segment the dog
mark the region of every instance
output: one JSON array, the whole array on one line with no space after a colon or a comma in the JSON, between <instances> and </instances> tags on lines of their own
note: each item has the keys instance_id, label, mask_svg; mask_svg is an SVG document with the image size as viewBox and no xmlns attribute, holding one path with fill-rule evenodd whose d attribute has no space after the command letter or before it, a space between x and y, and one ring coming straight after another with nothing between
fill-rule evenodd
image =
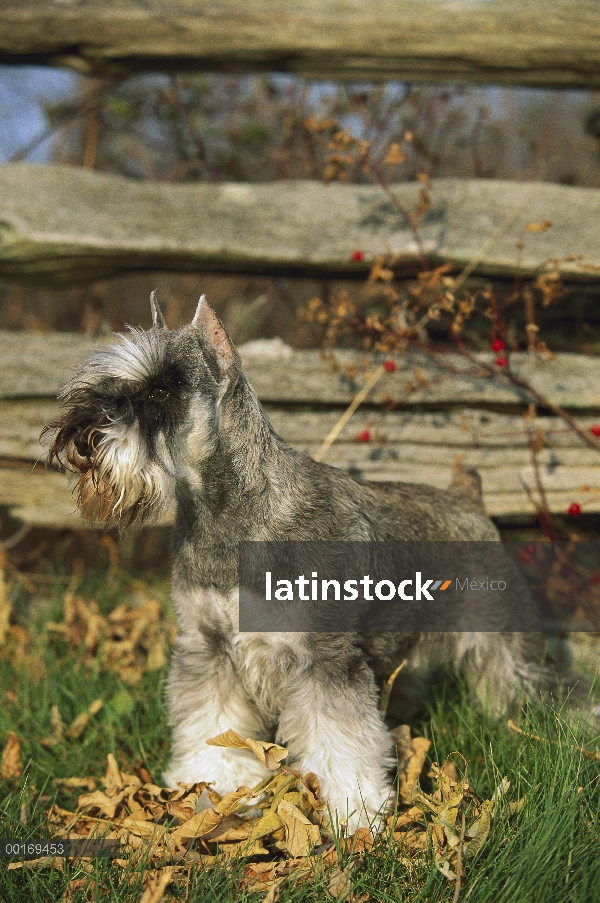
<instances>
[{"instance_id":1,"label":"dog","mask_svg":"<svg viewBox=\"0 0 600 903\"><path fill-rule=\"evenodd\" d=\"M332 821L345 819L350 830L380 821L393 802L394 745L378 708L378 685L406 658L405 672L420 677L444 663L463 673L483 705L496 714L506 713L521 693L533 693L541 651L529 635L513 633L401 634L239 633L237 543L247 540L308 541L499 540L498 532L484 511L478 477L462 474L444 492L424 485L364 483L289 447L273 430L242 370L240 358L226 331L202 295L192 322L180 330L167 329L154 292L151 297L152 327L147 331L134 329L118 343L94 352L75 374L60 396L66 409L60 420L45 429L53 436L49 459L63 461L77 476L77 501L85 517L106 527L124 528L149 521L176 500L173 558L172 598L179 622L166 690L172 735L171 760L163 779L168 786L207 780L221 793L257 784L268 772L249 751L207 745L206 740L231 728L243 737L273 738L288 749L288 764L302 772L316 773Z\"/></svg>"}]
</instances>

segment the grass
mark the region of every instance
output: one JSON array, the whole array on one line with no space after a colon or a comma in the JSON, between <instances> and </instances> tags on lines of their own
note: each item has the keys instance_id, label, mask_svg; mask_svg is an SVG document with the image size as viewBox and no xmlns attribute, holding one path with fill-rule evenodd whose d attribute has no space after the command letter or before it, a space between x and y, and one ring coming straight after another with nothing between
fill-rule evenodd
<instances>
[{"instance_id":1,"label":"grass","mask_svg":"<svg viewBox=\"0 0 600 903\"><path fill-rule=\"evenodd\" d=\"M466 874L457 899L474 903L591 903L600 899L600 761L587 758L573 746L599 749L600 741L567 713L541 704L531 705L518 722L521 729L544 740L514 732L481 716L458 681L447 675L432 688L423 717L411 725L413 732L432 739L429 761L443 762L448 754L457 750L468 759L471 782L479 800L489 799L504 775L512 782L483 849L466 863ZM145 672L138 683L127 683L115 672L102 670L97 659L85 660L84 651L60 638L50 640L43 622L60 619L64 584L57 584L38 619L34 614L41 607L13 586L17 628L0 654L0 744L11 729L21 741L22 777L0 782L0 838L48 836L44 813L53 802L72 810L81 791L54 785L53 778L102 777L106 769L106 755L113 752L124 771L143 768L158 782L168 754L169 738L162 691L167 668ZM42 902L50 899L80 901L135 901L152 899L142 886L147 876L143 858L135 868L125 869L109 860L95 859L87 873L80 860L68 860L64 870L9 870L0 862L0 900ZM352 885L338 899L359 900L452 903L456 887L437 871L432 854L419 860L391 840L381 839L349 869ZM260 901L266 893L244 889L243 878L244 859L191 868L188 880L170 885L161 899L193 901ZM135 592L167 601L165 581L143 586L120 572L112 578L110 590L103 575L87 576L77 593L94 599L104 614ZM332 899L327 887L331 877L326 869L310 883L283 882L279 890L279 903ZM53 735L52 707L56 705L66 726L99 698L105 703L78 740L66 737L51 746L46 740ZM521 811L512 814L507 802L523 799Z\"/></svg>"}]
</instances>

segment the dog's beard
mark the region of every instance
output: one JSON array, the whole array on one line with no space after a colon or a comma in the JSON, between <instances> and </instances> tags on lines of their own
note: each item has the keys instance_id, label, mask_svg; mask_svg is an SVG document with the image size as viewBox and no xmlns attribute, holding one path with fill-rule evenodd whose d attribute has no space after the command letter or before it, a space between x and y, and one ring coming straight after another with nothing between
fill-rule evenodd
<instances>
[{"instance_id":1,"label":"dog's beard","mask_svg":"<svg viewBox=\"0 0 600 903\"><path fill-rule=\"evenodd\" d=\"M114 526L121 529L159 519L173 498L175 481L173 463L162 434L158 436L156 453L151 455L140 435L137 423L129 425L117 421L103 428L92 427L63 443L58 437L52 452L59 459L63 452L71 470L79 474L74 490L79 508L85 521L105 527ZM87 441L90 454L83 455L80 450Z\"/></svg>"}]
</instances>

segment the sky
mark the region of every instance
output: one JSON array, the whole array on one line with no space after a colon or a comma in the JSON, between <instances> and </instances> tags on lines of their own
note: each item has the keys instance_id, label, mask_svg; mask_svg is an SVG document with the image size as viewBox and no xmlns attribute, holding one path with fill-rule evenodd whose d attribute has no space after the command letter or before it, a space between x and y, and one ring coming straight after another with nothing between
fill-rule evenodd
<instances>
[{"instance_id":1,"label":"sky","mask_svg":"<svg viewBox=\"0 0 600 903\"><path fill-rule=\"evenodd\" d=\"M25 145L44 133L46 125L43 109L44 102L54 102L72 95L79 83L80 77L69 71L49 67L0 65L0 162L6 162ZM46 140L27 157L30 162L42 163L48 160L50 141Z\"/></svg>"}]
</instances>

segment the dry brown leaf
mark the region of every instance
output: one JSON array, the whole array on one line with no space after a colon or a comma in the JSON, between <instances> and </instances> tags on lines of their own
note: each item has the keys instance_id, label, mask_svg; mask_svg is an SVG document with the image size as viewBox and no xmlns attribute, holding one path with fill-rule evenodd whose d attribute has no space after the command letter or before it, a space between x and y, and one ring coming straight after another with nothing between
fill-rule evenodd
<instances>
[{"instance_id":1,"label":"dry brown leaf","mask_svg":"<svg viewBox=\"0 0 600 903\"><path fill-rule=\"evenodd\" d=\"M236 815L230 815L223 818L223 820L209 835L205 835L204 839L211 842L216 840L220 843L237 843L249 839L252 827L252 821L248 818L241 818Z\"/></svg>"},{"instance_id":2,"label":"dry brown leaf","mask_svg":"<svg viewBox=\"0 0 600 903\"><path fill-rule=\"evenodd\" d=\"M15 732L9 730L7 733L7 741L4 748L0 768L0 778L3 780L15 780L19 779L21 775L20 752L20 742Z\"/></svg>"},{"instance_id":3,"label":"dry brown leaf","mask_svg":"<svg viewBox=\"0 0 600 903\"><path fill-rule=\"evenodd\" d=\"M167 867L160 871L147 873L148 879L146 887L140 899L139 903L161 903L164 897L164 893L168 885L173 881L174 875L174 871L172 867Z\"/></svg>"},{"instance_id":4,"label":"dry brown leaf","mask_svg":"<svg viewBox=\"0 0 600 903\"><path fill-rule=\"evenodd\" d=\"M109 796L119 791L124 785L120 770L113 754L109 753L107 757L107 770L103 781L106 792Z\"/></svg>"},{"instance_id":5,"label":"dry brown leaf","mask_svg":"<svg viewBox=\"0 0 600 903\"><path fill-rule=\"evenodd\" d=\"M280 890L279 883L275 883L268 889L267 893L263 899L262 903L276 903L279 898L280 894Z\"/></svg>"},{"instance_id":6,"label":"dry brown leaf","mask_svg":"<svg viewBox=\"0 0 600 903\"><path fill-rule=\"evenodd\" d=\"M53 705L51 709L51 721L54 739L58 741L62 740L64 733L64 724L57 705Z\"/></svg>"},{"instance_id":7,"label":"dry brown leaf","mask_svg":"<svg viewBox=\"0 0 600 903\"><path fill-rule=\"evenodd\" d=\"M411 740L410 753L402 772L399 773L400 783L400 794L403 801L407 803L411 802L413 794L417 787L420 775L426 760L427 753L431 745L431 741L425 738L420 737L416 737Z\"/></svg>"},{"instance_id":8,"label":"dry brown leaf","mask_svg":"<svg viewBox=\"0 0 600 903\"><path fill-rule=\"evenodd\" d=\"M230 729L215 737L207 740L207 744L217 746L231 748L247 749L252 751L262 764L270 770L274 770L279 767L279 763L286 757L288 753L287 749L276 744L265 741L261 741L250 738L243 739L235 730Z\"/></svg>"},{"instance_id":9,"label":"dry brown leaf","mask_svg":"<svg viewBox=\"0 0 600 903\"><path fill-rule=\"evenodd\" d=\"M354 853L362 853L371 849L374 843L374 839L370 830L366 828L359 828L352 837L351 842L351 848Z\"/></svg>"},{"instance_id":10,"label":"dry brown leaf","mask_svg":"<svg viewBox=\"0 0 600 903\"><path fill-rule=\"evenodd\" d=\"M169 834L169 838L170 842L181 844L210 833L221 823L222 816L210 809L206 809L201 811Z\"/></svg>"},{"instance_id":11,"label":"dry brown leaf","mask_svg":"<svg viewBox=\"0 0 600 903\"><path fill-rule=\"evenodd\" d=\"M341 869L337 869L332 872L327 888L328 892L332 898L337 899L345 898L352 890L353 883L347 870Z\"/></svg>"},{"instance_id":12,"label":"dry brown leaf","mask_svg":"<svg viewBox=\"0 0 600 903\"><path fill-rule=\"evenodd\" d=\"M96 790L96 783L93 778L85 778L71 777L69 778L54 778L52 782L54 786L60 786L70 788L84 788L89 792Z\"/></svg>"},{"instance_id":13,"label":"dry brown leaf","mask_svg":"<svg viewBox=\"0 0 600 903\"><path fill-rule=\"evenodd\" d=\"M489 835L491 828L491 818L493 806L493 801L487 800L482 805L482 809L479 817L466 829L465 836L470 838L463 846L463 855L468 858L477 854L483 847Z\"/></svg>"},{"instance_id":14,"label":"dry brown leaf","mask_svg":"<svg viewBox=\"0 0 600 903\"><path fill-rule=\"evenodd\" d=\"M184 822L190 819L196 812L196 808L199 797L206 785L203 781L198 788L190 792L183 798L178 798L167 801L166 810L168 814L179 819L180 822Z\"/></svg>"},{"instance_id":15,"label":"dry brown leaf","mask_svg":"<svg viewBox=\"0 0 600 903\"><path fill-rule=\"evenodd\" d=\"M234 813L245 805L254 796L254 792L250 787L242 786L235 791L225 794L215 806L215 811L222 815L228 815Z\"/></svg>"},{"instance_id":16,"label":"dry brown leaf","mask_svg":"<svg viewBox=\"0 0 600 903\"><path fill-rule=\"evenodd\" d=\"M125 828L131 834L135 835L150 841L165 840L167 833L166 827L133 815L122 819L119 823L119 827Z\"/></svg>"},{"instance_id":17,"label":"dry brown leaf","mask_svg":"<svg viewBox=\"0 0 600 903\"><path fill-rule=\"evenodd\" d=\"M252 825L249 836L250 843L255 841L272 833L279 830L283 826L283 821L276 812L269 810Z\"/></svg>"},{"instance_id":18,"label":"dry brown leaf","mask_svg":"<svg viewBox=\"0 0 600 903\"><path fill-rule=\"evenodd\" d=\"M73 739L79 739L83 734L89 722L90 716L86 711L77 715L66 731L67 736Z\"/></svg>"},{"instance_id":19,"label":"dry brown leaf","mask_svg":"<svg viewBox=\"0 0 600 903\"><path fill-rule=\"evenodd\" d=\"M303 776L302 781L303 787L305 788L304 792L307 798L308 803L313 810L320 811L326 808L325 802L320 797L320 785L317 777L314 773L310 772Z\"/></svg>"},{"instance_id":20,"label":"dry brown leaf","mask_svg":"<svg viewBox=\"0 0 600 903\"><path fill-rule=\"evenodd\" d=\"M78 809L82 809L97 810L110 819L114 818L117 808L126 794L125 791L115 795L109 796L101 790L96 790L91 793L80 795L78 799Z\"/></svg>"},{"instance_id":21,"label":"dry brown leaf","mask_svg":"<svg viewBox=\"0 0 600 903\"><path fill-rule=\"evenodd\" d=\"M64 871L65 861L64 857L47 856L38 859L30 860L26 860L18 862L9 862L7 866L7 870L12 870L25 869L36 870L48 867L60 871Z\"/></svg>"},{"instance_id":22,"label":"dry brown leaf","mask_svg":"<svg viewBox=\"0 0 600 903\"><path fill-rule=\"evenodd\" d=\"M538 223L532 222L525 226L524 231L527 232L545 232L553 225L552 221L546 219Z\"/></svg>"},{"instance_id":23,"label":"dry brown leaf","mask_svg":"<svg viewBox=\"0 0 600 903\"><path fill-rule=\"evenodd\" d=\"M320 828L312 823L297 807L283 799L277 809L277 814L285 826L285 840L281 844L284 849L288 850L294 858L308 855L312 848L320 842Z\"/></svg>"},{"instance_id":24,"label":"dry brown leaf","mask_svg":"<svg viewBox=\"0 0 600 903\"><path fill-rule=\"evenodd\" d=\"M394 165L404 163L408 156L401 150L399 143L394 142L390 144L388 152L383 164Z\"/></svg>"}]
</instances>

